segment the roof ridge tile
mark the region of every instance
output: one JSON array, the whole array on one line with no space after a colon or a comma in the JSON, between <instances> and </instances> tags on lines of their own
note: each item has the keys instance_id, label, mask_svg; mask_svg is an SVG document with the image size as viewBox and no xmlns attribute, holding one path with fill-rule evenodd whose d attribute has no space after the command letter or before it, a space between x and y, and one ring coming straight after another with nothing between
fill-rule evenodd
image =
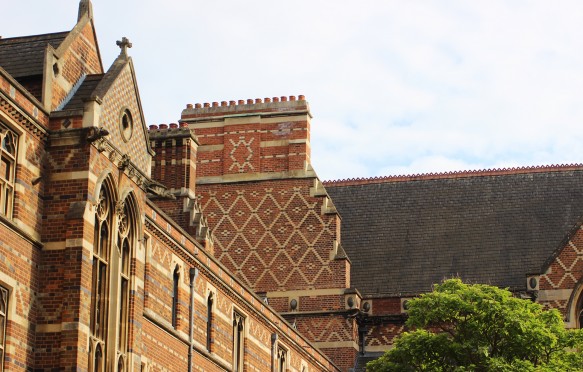
<instances>
[{"instance_id":1,"label":"roof ridge tile","mask_svg":"<svg viewBox=\"0 0 583 372\"><path fill-rule=\"evenodd\" d=\"M531 166L508 167L498 168L491 168L472 170L449 171L441 172L416 173L412 174L383 176L349 178L323 181L324 186L348 186L408 181L441 179L488 176L495 176L515 174L537 173L572 170L583 170L583 163L573 163L571 164L558 164Z\"/></svg>"}]
</instances>

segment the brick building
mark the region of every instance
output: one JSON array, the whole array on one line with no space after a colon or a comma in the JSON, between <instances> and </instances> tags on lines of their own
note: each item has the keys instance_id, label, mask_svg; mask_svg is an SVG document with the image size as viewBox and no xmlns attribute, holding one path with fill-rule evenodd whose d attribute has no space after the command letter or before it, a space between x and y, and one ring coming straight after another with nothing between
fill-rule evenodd
<instances>
[{"instance_id":1,"label":"brick building","mask_svg":"<svg viewBox=\"0 0 583 372\"><path fill-rule=\"evenodd\" d=\"M554 166L321 182L310 164L310 108L304 96L288 96L187 105L178 124L146 125L127 39L119 40L120 54L107 70L100 59L90 0L81 0L77 24L68 32L0 39L0 357L0 370L163 371L332 371L362 369L363 363L391 347L394 337L403 331L407 299L431 290L432 284L454 275L471 282L495 284L562 311L568 327L579 327L583 292L581 212L583 208L583 165Z\"/></svg>"},{"instance_id":2,"label":"brick building","mask_svg":"<svg viewBox=\"0 0 583 372\"><path fill-rule=\"evenodd\" d=\"M195 196L194 175L198 139L188 128L175 126L161 132L149 133L144 119L132 60L127 53L131 43L125 38L118 42L121 52L108 70L101 64L90 0L81 0L77 24L68 32L0 39L0 371L187 371L191 370L208 371L339 371L329 358L297 330L212 255L214 242ZM184 216L166 206L179 206Z\"/></svg>"}]
</instances>

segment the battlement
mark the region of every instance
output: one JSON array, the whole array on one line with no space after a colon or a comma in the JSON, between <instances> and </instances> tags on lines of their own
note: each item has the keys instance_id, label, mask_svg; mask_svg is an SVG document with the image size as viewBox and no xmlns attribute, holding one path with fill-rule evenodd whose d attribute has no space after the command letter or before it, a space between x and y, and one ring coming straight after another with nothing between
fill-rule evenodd
<instances>
[{"instance_id":1,"label":"battlement","mask_svg":"<svg viewBox=\"0 0 583 372\"><path fill-rule=\"evenodd\" d=\"M243 99L208 103L187 104L186 109L182 111L181 122L184 120L190 121L193 119L203 118L211 116L224 116L248 114L259 114L264 115L269 114L297 112L309 112L309 106L304 95L297 96L288 96L259 98L242 100Z\"/></svg>"},{"instance_id":2,"label":"battlement","mask_svg":"<svg viewBox=\"0 0 583 372\"><path fill-rule=\"evenodd\" d=\"M149 135L150 141L164 140L180 138L191 138L198 146L198 141L194 133L189 127L187 123L173 123L169 124L150 125L148 133ZM153 142L151 143L153 149L155 147L155 143Z\"/></svg>"},{"instance_id":3,"label":"battlement","mask_svg":"<svg viewBox=\"0 0 583 372\"><path fill-rule=\"evenodd\" d=\"M308 103L302 94L297 100L295 96L218 102L190 105L182 112L179 128L187 125L194 131L199 142L197 162L197 184L251 181L315 176L310 165L309 129L311 116Z\"/></svg>"}]
</instances>

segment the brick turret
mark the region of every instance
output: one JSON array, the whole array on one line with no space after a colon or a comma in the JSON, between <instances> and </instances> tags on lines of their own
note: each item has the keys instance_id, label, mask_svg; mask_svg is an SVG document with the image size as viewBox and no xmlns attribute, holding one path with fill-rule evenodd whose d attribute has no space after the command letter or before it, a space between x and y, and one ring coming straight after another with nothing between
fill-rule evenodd
<instances>
[{"instance_id":1,"label":"brick turret","mask_svg":"<svg viewBox=\"0 0 583 372\"><path fill-rule=\"evenodd\" d=\"M204 244L207 249L212 253L212 242L205 218L203 216L195 195L196 185L196 163L198 140L187 124L171 124L150 125L149 136L152 148L156 153L152 161L152 178L167 187L169 192L175 199L159 198L156 202L166 213L191 235Z\"/></svg>"}]
</instances>

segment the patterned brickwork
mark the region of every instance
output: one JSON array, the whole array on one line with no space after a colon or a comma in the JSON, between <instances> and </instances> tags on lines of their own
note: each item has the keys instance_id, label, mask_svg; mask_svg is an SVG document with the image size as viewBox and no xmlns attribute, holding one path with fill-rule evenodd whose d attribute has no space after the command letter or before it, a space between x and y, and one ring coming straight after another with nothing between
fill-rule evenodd
<instances>
[{"instance_id":1,"label":"patterned brickwork","mask_svg":"<svg viewBox=\"0 0 583 372\"><path fill-rule=\"evenodd\" d=\"M83 77L88 74L102 73L101 63L93 30L93 26L91 22L86 22L78 33L71 33L67 38L73 38L69 45L65 45L66 49L62 51L63 54L59 60L53 61L58 65L59 73L55 75L52 68L50 70L53 75L51 80L52 84L52 95L51 110L55 110L66 98L74 85Z\"/></svg>"},{"instance_id":2,"label":"patterned brickwork","mask_svg":"<svg viewBox=\"0 0 583 372\"><path fill-rule=\"evenodd\" d=\"M366 346L388 348L393 345L395 338L404 332L405 328L403 323L386 323L379 325L369 325L366 337Z\"/></svg>"},{"instance_id":3,"label":"patterned brickwork","mask_svg":"<svg viewBox=\"0 0 583 372\"><path fill-rule=\"evenodd\" d=\"M244 360L246 370L264 371L271 369L271 334L277 333L290 354L290 370L300 372L303 365L309 370L319 370L305 353L308 344L294 346L293 342L301 341L291 328L286 326L291 334L282 334L272 327L279 322L265 305L250 294L246 288L237 286L228 273L208 259L204 260L204 251L198 250L200 262L193 262L193 257L172 249L172 242L167 239L171 236L180 242L180 231L170 228L162 217L152 212L145 212L150 216L155 216L156 220L147 222L150 247L145 259L146 263L144 275L146 324L153 322L159 326L170 328L170 294L172 290L172 272L176 264L184 268L193 265L200 267L200 273L195 283L194 342L196 350L204 350L206 346L207 304L206 300L209 291L214 293L211 347L213 357L209 358L196 354L193 362L202 370L223 370L229 366L231 362L233 340L232 317L234 309L245 316L245 353ZM151 358L150 364L154 369L161 368L168 353L172 355L181 345L173 341L164 344L165 356ZM149 325L142 328L145 354L148 355L156 341L155 336L149 334L155 329ZM184 339L188 330L182 315L176 330ZM187 314L187 301L179 299L179 313ZM170 364L166 370L179 371L182 362L176 362L177 366ZM268 322L253 313L258 310L272 321ZM235 292L226 291L224 280L231 284ZM244 296L245 302L234 298L235 293ZM188 298L188 292L181 291L179 296ZM187 283L181 281L181 287L186 289ZM217 274L221 281L212 276Z\"/></svg>"},{"instance_id":4,"label":"patterned brickwork","mask_svg":"<svg viewBox=\"0 0 583 372\"><path fill-rule=\"evenodd\" d=\"M132 162L136 164L137 168L146 175L150 175L151 159L147 151L148 145L144 124L142 121L142 115L134 83L134 77L129 63L124 68L103 99L102 108L100 119L100 126L108 130L109 132L108 138L113 144L118 149L129 156ZM133 122L133 132L130 139L126 142L123 138L120 126L122 114L126 108L130 111Z\"/></svg>"},{"instance_id":5,"label":"patterned brickwork","mask_svg":"<svg viewBox=\"0 0 583 372\"><path fill-rule=\"evenodd\" d=\"M38 273L35 269L40 261L39 248L34 246L31 242L24 239L16 233L5 228L0 220L0 282L4 288L8 289L10 293L7 330L8 337L6 342L7 346L7 370L18 370L22 365L34 365L34 350L26 346L35 343L35 336L34 328L37 322L38 312L38 298L39 280Z\"/></svg>"},{"instance_id":6,"label":"patterned brickwork","mask_svg":"<svg viewBox=\"0 0 583 372\"><path fill-rule=\"evenodd\" d=\"M357 327L354 319L325 315L320 316L302 317L297 317L295 320L297 329L311 340L318 343L325 342L325 343L338 342L353 341L357 339L355 334Z\"/></svg>"},{"instance_id":7,"label":"patterned brickwork","mask_svg":"<svg viewBox=\"0 0 583 372\"><path fill-rule=\"evenodd\" d=\"M580 281L583 276L583 232L580 227L571 238L564 246L557 257L553 261L550 265L545 274L540 277L540 289L565 289L572 288Z\"/></svg>"},{"instance_id":8,"label":"patterned brickwork","mask_svg":"<svg viewBox=\"0 0 583 372\"><path fill-rule=\"evenodd\" d=\"M209 225L214 227L214 233L217 243L215 253L219 260L255 290L263 292L279 290L345 287L348 272L338 270L334 261L338 219L337 215L321 213L323 198L310 196L310 189L314 184L314 179L287 180L221 185L199 185L199 189L203 210L209 221Z\"/></svg>"},{"instance_id":9,"label":"patterned brickwork","mask_svg":"<svg viewBox=\"0 0 583 372\"><path fill-rule=\"evenodd\" d=\"M310 121L309 107L303 98L299 101L277 102L261 102L253 104L244 104L225 106L188 108L182 112L182 121L194 129L202 147L200 148L198 177L203 180L207 177L218 177L241 174L266 174L305 171L310 161L309 133ZM233 115L246 115L240 118Z\"/></svg>"},{"instance_id":10,"label":"patterned brickwork","mask_svg":"<svg viewBox=\"0 0 583 372\"><path fill-rule=\"evenodd\" d=\"M577 319L569 319L573 316L578 316L574 313L579 310L576 309L579 299L573 297L573 289L577 288L583 279L583 230L579 226L573 232L570 238L558 252L557 256L550 262L544 274L540 276L539 285L540 290L550 294L543 297L537 301L546 307L544 308L554 308L559 310L563 315L566 320L571 320L571 326L577 325ZM553 297L553 293L562 293Z\"/></svg>"}]
</instances>

